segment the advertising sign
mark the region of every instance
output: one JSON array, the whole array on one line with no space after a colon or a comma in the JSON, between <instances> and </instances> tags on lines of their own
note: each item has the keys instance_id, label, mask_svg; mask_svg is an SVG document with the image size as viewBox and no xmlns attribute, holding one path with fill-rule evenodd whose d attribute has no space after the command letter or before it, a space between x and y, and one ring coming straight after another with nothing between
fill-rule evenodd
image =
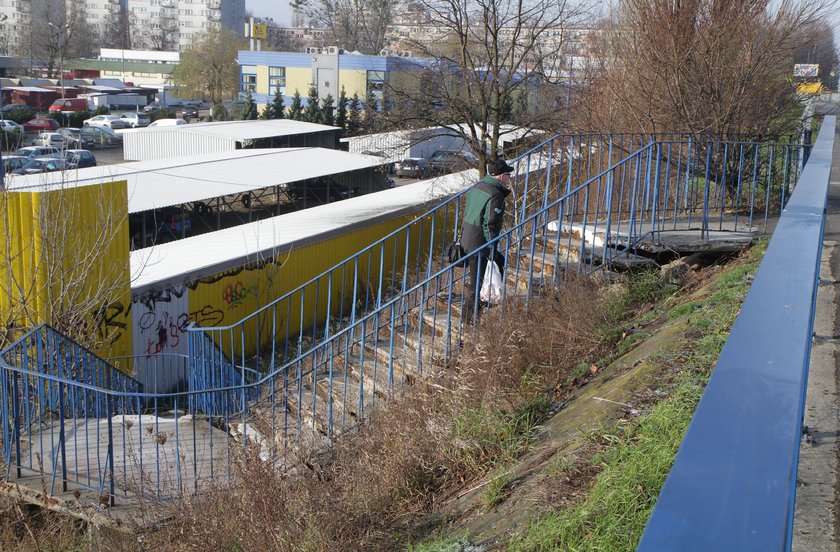
<instances>
[{"instance_id":1,"label":"advertising sign","mask_svg":"<svg viewBox=\"0 0 840 552\"><path fill-rule=\"evenodd\" d=\"M814 78L818 76L819 70L819 64L794 64L794 76L799 77Z\"/></svg>"}]
</instances>

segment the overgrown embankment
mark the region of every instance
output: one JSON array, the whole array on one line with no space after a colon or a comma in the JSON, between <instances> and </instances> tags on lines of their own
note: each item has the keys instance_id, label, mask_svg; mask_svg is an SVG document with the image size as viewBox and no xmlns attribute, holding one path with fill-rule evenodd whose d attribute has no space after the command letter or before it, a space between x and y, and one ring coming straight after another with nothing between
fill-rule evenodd
<instances>
[{"instance_id":1,"label":"overgrown embankment","mask_svg":"<svg viewBox=\"0 0 840 552\"><path fill-rule=\"evenodd\" d=\"M244 550L456 550L471 547L505 546L513 550L633 550L697 401L755 270L761 251L752 251L725 267L714 267L692 274L682 289L651 274L636 277L621 285L608 288L574 281L555 294L534 300L529 308L490 309L453 366L415 382L408 391L393 398L356 434L339 439L331 450L305 452L293 473L282 473L255 457L243 457L236 462L240 484L231 488L219 488L169 507L168 523L153 529L137 529L141 536L87 532L56 519L35 517L12 505L0 517L0 549Z\"/></svg>"}]
</instances>

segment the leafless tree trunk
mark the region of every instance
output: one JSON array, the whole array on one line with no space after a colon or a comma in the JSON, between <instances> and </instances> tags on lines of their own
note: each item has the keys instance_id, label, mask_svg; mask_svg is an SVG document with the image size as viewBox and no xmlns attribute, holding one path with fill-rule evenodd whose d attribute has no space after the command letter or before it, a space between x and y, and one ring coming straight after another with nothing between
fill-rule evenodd
<instances>
[{"instance_id":1,"label":"leafless tree trunk","mask_svg":"<svg viewBox=\"0 0 840 552\"><path fill-rule=\"evenodd\" d=\"M377 55L385 45L385 36L398 5L397 0L296 0L291 4L295 11L304 13L313 21L323 26L329 31L327 39L332 45L336 45L350 51L358 51L365 54Z\"/></svg>"},{"instance_id":2,"label":"leafless tree trunk","mask_svg":"<svg viewBox=\"0 0 840 552\"><path fill-rule=\"evenodd\" d=\"M515 129L502 125L509 123L519 127L555 130L562 122L564 94L560 85L565 79L568 56L566 46L567 30L581 20L584 13L563 1L539 0L527 3L510 0L422 0L418 3L428 15L428 25L437 31L430 40L408 39L405 43L414 55L429 58L427 64L400 72L400 80L392 80L387 88L388 100L396 105L390 114L391 119L401 126L444 126L463 138L471 147L478 159L479 170L483 174L487 161L501 154L505 134Z\"/></svg>"}]
</instances>

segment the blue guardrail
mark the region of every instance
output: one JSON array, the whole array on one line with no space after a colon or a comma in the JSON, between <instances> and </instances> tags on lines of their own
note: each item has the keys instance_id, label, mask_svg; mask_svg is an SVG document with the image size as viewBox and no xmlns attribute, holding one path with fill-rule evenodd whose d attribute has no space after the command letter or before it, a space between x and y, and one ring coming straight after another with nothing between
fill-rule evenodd
<instances>
[{"instance_id":1,"label":"blue guardrail","mask_svg":"<svg viewBox=\"0 0 840 552\"><path fill-rule=\"evenodd\" d=\"M637 550L642 551L754 551L789 550L791 545L797 470L824 224L836 118L826 117L807 163L774 232L765 255L689 427Z\"/></svg>"}]
</instances>

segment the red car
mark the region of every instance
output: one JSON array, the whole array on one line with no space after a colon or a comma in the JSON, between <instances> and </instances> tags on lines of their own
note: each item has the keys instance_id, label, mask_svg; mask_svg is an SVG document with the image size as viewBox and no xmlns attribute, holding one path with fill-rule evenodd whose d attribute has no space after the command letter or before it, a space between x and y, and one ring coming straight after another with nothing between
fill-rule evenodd
<instances>
[{"instance_id":1,"label":"red car","mask_svg":"<svg viewBox=\"0 0 840 552\"><path fill-rule=\"evenodd\" d=\"M52 132L57 130L60 126L57 120L44 117L38 117L22 124L23 130L26 132Z\"/></svg>"}]
</instances>

